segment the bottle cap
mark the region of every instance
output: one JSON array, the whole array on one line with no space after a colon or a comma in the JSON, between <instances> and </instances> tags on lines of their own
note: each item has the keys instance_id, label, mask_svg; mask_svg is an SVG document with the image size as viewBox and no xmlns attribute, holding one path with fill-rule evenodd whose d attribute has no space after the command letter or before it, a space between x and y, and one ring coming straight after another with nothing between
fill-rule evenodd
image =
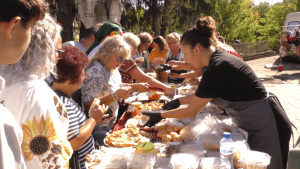
<instances>
[{"instance_id":1,"label":"bottle cap","mask_svg":"<svg viewBox=\"0 0 300 169\"><path fill-rule=\"evenodd\" d=\"M223 135L224 138L229 139L231 135L229 132L224 132Z\"/></svg>"}]
</instances>

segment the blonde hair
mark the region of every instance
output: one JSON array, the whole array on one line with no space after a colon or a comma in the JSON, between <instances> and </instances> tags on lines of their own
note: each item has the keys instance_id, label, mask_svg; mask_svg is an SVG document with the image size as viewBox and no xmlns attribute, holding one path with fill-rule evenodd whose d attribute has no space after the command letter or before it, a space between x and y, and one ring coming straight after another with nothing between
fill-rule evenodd
<instances>
[{"instance_id":1,"label":"blonde hair","mask_svg":"<svg viewBox=\"0 0 300 169\"><path fill-rule=\"evenodd\" d=\"M171 33L166 37L166 40L172 40L176 42L177 43L179 43L181 38L181 35L175 32Z\"/></svg>"},{"instance_id":2,"label":"blonde hair","mask_svg":"<svg viewBox=\"0 0 300 169\"><path fill-rule=\"evenodd\" d=\"M131 51L130 47L126 42L122 36L117 35L106 38L103 42L102 42L100 47L96 53L94 54L90 60L90 63L97 61L101 63L102 65L106 66L108 62L108 59L113 56L121 57L127 59L129 59L131 55L130 56Z\"/></svg>"},{"instance_id":3,"label":"blonde hair","mask_svg":"<svg viewBox=\"0 0 300 169\"><path fill-rule=\"evenodd\" d=\"M22 56L18 62L14 64L6 65L1 66L1 70L0 74L3 76L6 81L6 86L17 82L21 82L26 81L30 79L43 79L51 73L55 74L56 57L55 52L56 47L59 39L61 30L62 30L61 26L56 23L52 17L48 14L46 14L45 18L37 22L35 26L32 29L31 40L27 49L23 56Z\"/></svg>"},{"instance_id":4,"label":"blonde hair","mask_svg":"<svg viewBox=\"0 0 300 169\"><path fill-rule=\"evenodd\" d=\"M140 42L140 39L135 35L133 33L127 32L128 33L124 33L123 36L124 39L127 43L128 44L131 46L135 45L136 47L139 46Z\"/></svg>"}]
</instances>

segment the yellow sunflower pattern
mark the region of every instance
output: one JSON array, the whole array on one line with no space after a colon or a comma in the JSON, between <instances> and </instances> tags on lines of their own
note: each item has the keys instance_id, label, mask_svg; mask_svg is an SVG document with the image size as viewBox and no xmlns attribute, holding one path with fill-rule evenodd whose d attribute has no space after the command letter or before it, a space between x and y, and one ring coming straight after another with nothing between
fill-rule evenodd
<instances>
[{"instance_id":1,"label":"yellow sunflower pattern","mask_svg":"<svg viewBox=\"0 0 300 169\"><path fill-rule=\"evenodd\" d=\"M57 140L58 139L58 135L53 123L50 118L46 119L46 121L42 115L39 121L37 121L37 120L35 116L34 115L32 123L28 120L27 119L27 124L22 124L23 135L22 150L24 154L27 161L31 161L32 160L34 156L41 156L47 153L50 149L51 145L51 141Z\"/></svg>"}]
</instances>

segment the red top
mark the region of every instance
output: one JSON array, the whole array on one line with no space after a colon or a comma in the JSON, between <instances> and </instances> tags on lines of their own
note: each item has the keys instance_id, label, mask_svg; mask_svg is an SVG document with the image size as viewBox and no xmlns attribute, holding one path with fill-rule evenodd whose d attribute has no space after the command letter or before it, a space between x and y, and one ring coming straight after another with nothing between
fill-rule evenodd
<instances>
[{"instance_id":1,"label":"red top","mask_svg":"<svg viewBox=\"0 0 300 169\"><path fill-rule=\"evenodd\" d=\"M226 52L234 55L240 58L241 60L241 56L239 56L239 54L233 51L226 51Z\"/></svg>"},{"instance_id":2,"label":"red top","mask_svg":"<svg viewBox=\"0 0 300 169\"><path fill-rule=\"evenodd\" d=\"M135 61L131 60L127 60L125 61L124 61L122 65L119 67L119 71L121 75L122 79L122 82L125 83L133 83L134 78L129 74L132 72L136 67L137 69L137 63L136 65Z\"/></svg>"}]
</instances>

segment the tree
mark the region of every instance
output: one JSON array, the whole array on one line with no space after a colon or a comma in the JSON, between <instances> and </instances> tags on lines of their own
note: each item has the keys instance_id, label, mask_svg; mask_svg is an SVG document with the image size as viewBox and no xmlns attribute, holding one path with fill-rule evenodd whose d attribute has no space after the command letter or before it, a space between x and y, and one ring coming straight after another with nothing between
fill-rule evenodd
<instances>
[{"instance_id":1,"label":"tree","mask_svg":"<svg viewBox=\"0 0 300 169\"><path fill-rule=\"evenodd\" d=\"M75 15L75 4L74 0L57 0L56 2L62 18L63 22L63 27L64 37L66 40L67 41L72 41L74 40L73 31L73 23Z\"/></svg>"}]
</instances>

